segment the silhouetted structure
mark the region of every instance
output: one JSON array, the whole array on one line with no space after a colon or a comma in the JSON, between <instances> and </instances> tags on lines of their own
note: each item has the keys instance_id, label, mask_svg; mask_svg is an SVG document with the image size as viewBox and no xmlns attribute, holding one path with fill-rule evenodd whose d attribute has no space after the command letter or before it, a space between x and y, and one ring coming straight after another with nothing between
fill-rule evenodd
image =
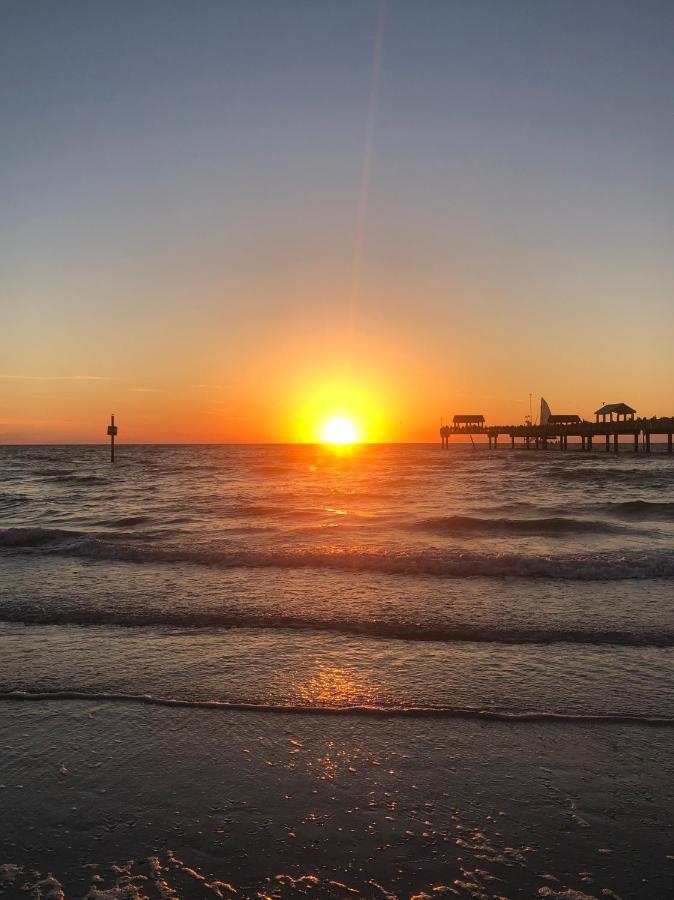
<instances>
[{"instance_id":1,"label":"silhouetted structure","mask_svg":"<svg viewBox=\"0 0 674 900\"><path fill-rule=\"evenodd\" d=\"M553 425L558 425L577 424L583 421L581 417L575 414L550 414L546 424Z\"/></svg>"},{"instance_id":2,"label":"silhouetted structure","mask_svg":"<svg viewBox=\"0 0 674 900\"><path fill-rule=\"evenodd\" d=\"M448 425L444 425L440 427L441 444L443 448L447 448L449 444L449 438L451 431L450 427Z\"/></svg>"},{"instance_id":3,"label":"silhouetted structure","mask_svg":"<svg viewBox=\"0 0 674 900\"><path fill-rule=\"evenodd\" d=\"M111 459L111 463L114 463L115 459L115 438L117 434L118 430L117 426L115 424L115 419L114 415L115 414L111 415L111 420L110 424L107 429L107 433L110 437Z\"/></svg>"},{"instance_id":4,"label":"silhouetted structure","mask_svg":"<svg viewBox=\"0 0 674 900\"><path fill-rule=\"evenodd\" d=\"M453 415L453 426L451 430L454 432L458 430L471 430L484 428L485 419L483 415L479 414L475 414L465 415Z\"/></svg>"},{"instance_id":5,"label":"silhouetted structure","mask_svg":"<svg viewBox=\"0 0 674 900\"><path fill-rule=\"evenodd\" d=\"M602 422L606 422L606 417L609 416L609 421L613 422L613 415L616 414L616 421L620 421L622 415L623 421L633 420L637 411L624 403L604 404L599 410L595 411L596 421L598 424L600 415L602 418Z\"/></svg>"},{"instance_id":6,"label":"silhouetted structure","mask_svg":"<svg viewBox=\"0 0 674 900\"><path fill-rule=\"evenodd\" d=\"M482 415L455 415L449 434L477 435L486 434L491 448L497 449L499 436L509 436L513 450L516 445L516 439L521 437L523 449L540 448L546 450L549 442L559 442L559 450L568 450L568 437L579 437L582 451L592 451L594 438L604 438L606 453L610 450L613 437L613 451L618 453L620 436L632 436L634 452L639 452L641 438L645 452L650 452L652 435L667 435L667 453L673 453L674 417L635 418L636 411L624 403L603 405L596 413L596 422L586 421L576 414L551 415L546 403L545 420L542 424L535 425L528 421L523 425L507 425L487 426Z\"/></svg>"}]
</instances>

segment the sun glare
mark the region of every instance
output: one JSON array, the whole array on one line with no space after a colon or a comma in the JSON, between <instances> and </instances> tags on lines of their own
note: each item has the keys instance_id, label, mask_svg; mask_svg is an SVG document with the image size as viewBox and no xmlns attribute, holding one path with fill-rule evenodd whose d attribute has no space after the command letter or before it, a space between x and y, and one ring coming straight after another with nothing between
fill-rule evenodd
<instances>
[{"instance_id":1,"label":"sun glare","mask_svg":"<svg viewBox=\"0 0 674 900\"><path fill-rule=\"evenodd\" d=\"M347 418L340 416L334 416L325 422L322 429L321 436L324 443L336 445L346 445L358 442L359 438L358 430L354 422Z\"/></svg>"}]
</instances>

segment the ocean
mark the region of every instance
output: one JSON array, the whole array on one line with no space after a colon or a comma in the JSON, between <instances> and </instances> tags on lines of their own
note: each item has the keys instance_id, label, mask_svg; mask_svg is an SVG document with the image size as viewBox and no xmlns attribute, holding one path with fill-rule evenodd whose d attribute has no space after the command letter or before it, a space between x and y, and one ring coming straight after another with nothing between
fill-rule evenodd
<instances>
[{"instance_id":1,"label":"ocean","mask_svg":"<svg viewBox=\"0 0 674 900\"><path fill-rule=\"evenodd\" d=\"M256 446L121 446L113 467L106 447L0 447L0 783L0 879L15 896L115 898L347 896L386 897L672 897L674 793L674 460L666 454L603 453L473 449L470 445Z\"/></svg>"}]
</instances>

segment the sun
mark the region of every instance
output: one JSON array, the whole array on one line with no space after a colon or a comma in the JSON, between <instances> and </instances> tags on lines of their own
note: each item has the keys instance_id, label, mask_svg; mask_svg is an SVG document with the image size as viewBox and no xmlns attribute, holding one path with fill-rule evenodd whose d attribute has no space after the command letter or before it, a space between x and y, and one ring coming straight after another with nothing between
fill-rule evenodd
<instances>
[{"instance_id":1,"label":"sun","mask_svg":"<svg viewBox=\"0 0 674 900\"><path fill-rule=\"evenodd\" d=\"M322 441L327 444L338 445L345 445L357 443L359 439L359 432L357 427L353 421L343 416L333 416L324 423L321 432Z\"/></svg>"}]
</instances>

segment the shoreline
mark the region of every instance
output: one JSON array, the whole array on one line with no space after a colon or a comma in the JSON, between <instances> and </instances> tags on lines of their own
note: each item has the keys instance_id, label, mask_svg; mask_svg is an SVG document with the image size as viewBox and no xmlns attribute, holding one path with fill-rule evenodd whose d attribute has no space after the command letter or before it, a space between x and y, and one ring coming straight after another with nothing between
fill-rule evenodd
<instances>
[{"instance_id":1,"label":"shoreline","mask_svg":"<svg viewBox=\"0 0 674 900\"><path fill-rule=\"evenodd\" d=\"M348 716L382 718L408 718L463 719L518 723L603 724L633 725L647 727L674 727L674 717L660 716L642 716L630 714L590 714L527 710L519 711L504 711L466 707L394 707L379 705L310 705L161 697L152 695L105 692L60 691L31 692L16 690L0 693L0 702L46 702L61 701L134 704L172 708L311 716Z\"/></svg>"}]
</instances>

